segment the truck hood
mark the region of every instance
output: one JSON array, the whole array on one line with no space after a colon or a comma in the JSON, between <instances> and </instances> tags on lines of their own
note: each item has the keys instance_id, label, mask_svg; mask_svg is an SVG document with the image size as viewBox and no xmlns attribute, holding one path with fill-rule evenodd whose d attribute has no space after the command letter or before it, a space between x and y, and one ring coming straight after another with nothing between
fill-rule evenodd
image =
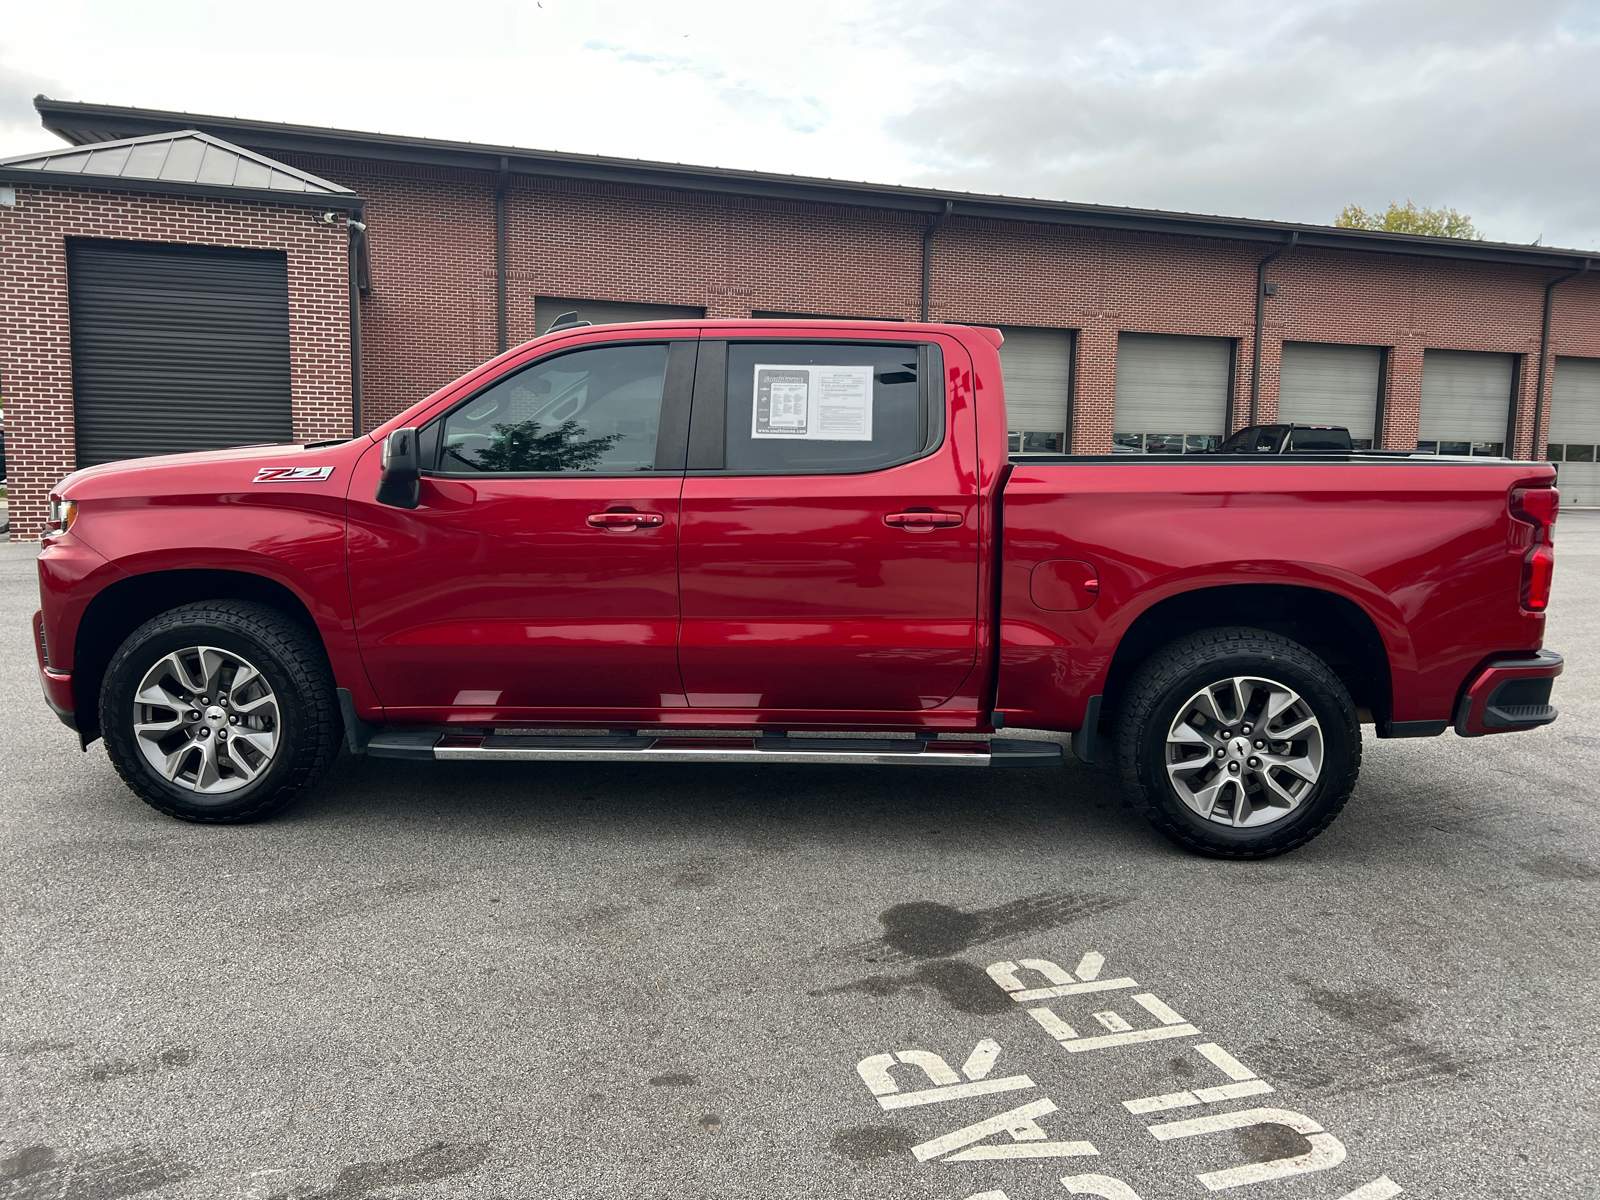
<instances>
[{"instance_id":1,"label":"truck hood","mask_svg":"<svg viewBox=\"0 0 1600 1200\"><path fill-rule=\"evenodd\" d=\"M258 482L347 483L342 467L353 462L373 441L364 435L344 442L307 445L293 444L262 444L224 449L129 459L81 469L65 477L50 493L67 500L179 492L231 491L240 486ZM330 467L326 480L306 479L309 469ZM260 479L268 467L274 469L271 477ZM279 476L275 469L284 468L288 473Z\"/></svg>"}]
</instances>

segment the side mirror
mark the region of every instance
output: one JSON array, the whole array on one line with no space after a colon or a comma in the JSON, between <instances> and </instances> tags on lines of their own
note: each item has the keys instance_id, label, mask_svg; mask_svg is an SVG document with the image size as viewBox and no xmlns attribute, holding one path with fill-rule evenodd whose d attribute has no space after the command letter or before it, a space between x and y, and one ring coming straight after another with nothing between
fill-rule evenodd
<instances>
[{"instance_id":1,"label":"side mirror","mask_svg":"<svg viewBox=\"0 0 1600 1200\"><path fill-rule=\"evenodd\" d=\"M386 439L382 453L382 475L375 497L379 503L413 510L419 505L420 489L420 462L418 450L418 430L412 426L392 432Z\"/></svg>"}]
</instances>

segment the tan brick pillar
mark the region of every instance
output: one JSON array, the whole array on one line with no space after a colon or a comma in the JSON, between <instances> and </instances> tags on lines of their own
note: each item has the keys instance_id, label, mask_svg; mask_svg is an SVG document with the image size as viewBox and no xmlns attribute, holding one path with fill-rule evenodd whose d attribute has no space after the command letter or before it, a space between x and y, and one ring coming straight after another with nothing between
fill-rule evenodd
<instances>
[{"instance_id":1,"label":"tan brick pillar","mask_svg":"<svg viewBox=\"0 0 1600 1200\"><path fill-rule=\"evenodd\" d=\"M1074 371L1072 453L1111 453L1114 418L1118 324L1114 318L1088 318L1076 336Z\"/></svg>"},{"instance_id":2,"label":"tan brick pillar","mask_svg":"<svg viewBox=\"0 0 1600 1200\"><path fill-rule=\"evenodd\" d=\"M1385 381L1383 428L1379 448L1407 450L1415 448L1419 430L1424 348L1419 339L1408 337L1405 341L1390 350Z\"/></svg>"}]
</instances>

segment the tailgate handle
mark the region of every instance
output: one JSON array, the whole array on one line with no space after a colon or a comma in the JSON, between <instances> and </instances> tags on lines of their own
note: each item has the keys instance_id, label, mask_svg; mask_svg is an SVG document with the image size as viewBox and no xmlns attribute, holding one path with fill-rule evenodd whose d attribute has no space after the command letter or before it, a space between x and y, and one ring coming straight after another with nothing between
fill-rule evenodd
<instances>
[{"instance_id":1,"label":"tailgate handle","mask_svg":"<svg viewBox=\"0 0 1600 1200\"><path fill-rule=\"evenodd\" d=\"M654 527L663 525L666 518L659 512L608 511L591 514L587 517L587 524L596 528L627 530L643 527Z\"/></svg>"},{"instance_id":2,"label":"tailgate handle","mask_svg":"<svg viewBox=\"0 0 1600 1200\"><path fill-rule=\"evenodd\" d=\"M896 527L922 526L933 527L946 527L962 525L965 521L965 515L945 512L923 511L909 511L889 514L884 517L885 524Z\"/></svg>"}]
</instances>

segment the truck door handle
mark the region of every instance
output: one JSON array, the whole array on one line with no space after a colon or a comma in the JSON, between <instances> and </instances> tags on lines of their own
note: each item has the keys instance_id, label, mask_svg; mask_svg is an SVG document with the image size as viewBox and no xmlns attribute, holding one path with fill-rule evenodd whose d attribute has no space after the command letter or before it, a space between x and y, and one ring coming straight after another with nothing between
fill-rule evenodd
<instances>
[{"instance_id":1,"label":"truck door handle","mask_svg":"<svg viewBox=\"0 0 1600 1200\"><path fill-rule=\"evenodd\" d=\"M884 518L885 524L894 527L950 527L964 524L965 518L963 514L929 511L908 511L888 514Z\"/></svg>"},{"instance_id":2,"label":"truck door handle","mask_svg":"<svg viewBox=\"0 0 1600 1200\"><path fill-rule=\"evenodd\" d=\"M663 525L666 518L659 512L608 511L589 515L586 519L588 525L595 528L628 531L642 527L654 527Z\"/></svg>"}]
</instances>

